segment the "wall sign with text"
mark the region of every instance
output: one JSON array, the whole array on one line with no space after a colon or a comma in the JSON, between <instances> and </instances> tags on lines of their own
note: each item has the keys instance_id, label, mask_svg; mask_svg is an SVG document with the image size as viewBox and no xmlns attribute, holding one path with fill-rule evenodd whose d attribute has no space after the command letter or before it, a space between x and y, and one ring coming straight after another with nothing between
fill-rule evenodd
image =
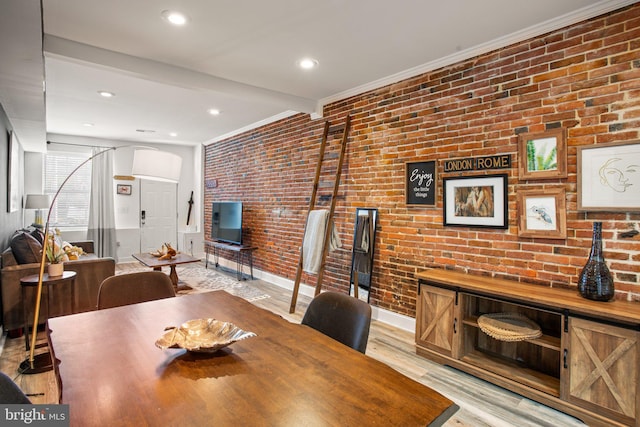
<instances>
[{"instance_id":1,"label":"wall sign with text","mask_svg":"<svg viewBox=\"0 0 640 427\"><path fill-rule=\"evenodd\" d=\"M436 206L437 180L437 163L434 159L433 161L415 162L409 162L405 163L405 185L406 205L432 206Z\"/></svg>"},{"instance_id":2,"label":"wall sign with text","mask_svg":"<svg viewBox=\"0 0 640 427\"><path fill-rule=\"evenodd\" d=\"M465 158L442 160L444 173L451 172L474 171L481 170L502 169L511 168L511 158L509 154L504 154L502 155L497 155L481 157Z\"/></svg>"}]
</instances>

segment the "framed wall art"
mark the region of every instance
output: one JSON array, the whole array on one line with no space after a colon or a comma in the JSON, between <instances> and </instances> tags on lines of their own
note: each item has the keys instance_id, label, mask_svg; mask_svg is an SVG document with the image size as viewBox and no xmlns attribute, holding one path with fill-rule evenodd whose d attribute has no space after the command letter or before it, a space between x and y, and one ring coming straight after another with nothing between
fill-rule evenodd
<instances>
[{"instance_id":1,"label":"framed wall art","mask_svg":"<svg viewBox=\"0 0 640 427\"><path fill-rule=\"evenodd\" d=\"M131 185L121 184L117 184L117 194L122 195L131 195L132 193L132 187Z\"/></svg>"},{"instance_id":2,"label":"framed wall art","mask_svg":"<svg viewBox=\"0 0 640 427\"><path fill-rule=\"evenodd\" d=\"M497 175L473 176L450 178L444 178L443 183L444 192L443 203L444 226L463 226L486 227L504 229L508 228L507 177L506 173Z\"/></svg>"},{"instance_id":3,"label":"framed wall art","mask_svg":"<svg viewBox=\"0 0 640 427\"><path fill-rule=\"evenodd\" d=\"M578 175L577 179L578 187L578 211L608 211L619 212L640 211L640 141L629 142L600 144L578 147L577 151Z\"/></svg>"},{"instance_id":4,"label":"framed wall art","mask_svg":"<svg viewBox=\"0 0 640 427\"><path fill-rule=\"evenodd\" d=\"M433 161L413 162L405 162L405 194L407 206L436 206L437 180L437 163L434 159Z\"/></svg>"},{"instance_id":5,"label":"framed wall art","mask_svg":"<svg viewBox=\"0 0 640 427\"><path fill-rule=\"evenodd\" d=\"M7 180L7 212L14 212L18 210L20 206L20 186L19 163L19 151L20 147L15 132L11 131L9 136L8 153L8 165L7 169L8 173Z\"/></svg>"},{"instance_id":6,"label":"framed wall art","mask_svg":"<svg viewBox=\"0 0 640 427\"><path fill-rule=\"evenodd\" d=\"M554 239L565 239L567 234L566 229L566 200L564 187L555 189L533 190L526 190L518 191L517 195L518 215L518 235L522 237L534 237Z\"/></svg>"},{"instance_id":7,"label":"framed wall art","mask_svg":"<svg viewBox=\"0 0 640 427\"><path fill-rule=\"evenodd\" d=\"M565 129L559 128L537 133L527 133L519 135L518 153L519 159L519 180L538 179L567 178L567 163Z\"/></svg>"}]
</instances>

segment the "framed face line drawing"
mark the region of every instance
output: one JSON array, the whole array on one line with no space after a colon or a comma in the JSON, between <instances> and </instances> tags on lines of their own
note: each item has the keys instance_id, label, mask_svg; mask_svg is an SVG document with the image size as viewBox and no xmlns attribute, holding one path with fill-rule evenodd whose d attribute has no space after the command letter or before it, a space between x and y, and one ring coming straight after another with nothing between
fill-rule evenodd
<instances>
[{"instance_id":1,"label":"framed face line drawing","mask_svg":"<svg viewBox=\"0 0 640 427\"><path fill-rule=\"evenodd\" d=\"M640 140L631 142L600 144L578 147L577 152L578 174L577 178L578 186L578 211L589 211L634 212L640 211Z\"/></svg>"}]
</instances>

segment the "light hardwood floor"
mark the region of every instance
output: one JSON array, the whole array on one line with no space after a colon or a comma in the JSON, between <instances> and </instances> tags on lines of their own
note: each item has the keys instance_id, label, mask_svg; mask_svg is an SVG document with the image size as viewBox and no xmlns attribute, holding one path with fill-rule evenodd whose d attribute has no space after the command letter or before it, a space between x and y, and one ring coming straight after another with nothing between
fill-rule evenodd
<instances>
[{"instance_id":1,"label":"light hardwood floor","mask_svg":"<svg viewBox=\"0 0 640 427\"><path fill-rule=\"evenodd\" d=\"M366 354L383 362L407 376L436 390L456 403L461 408L445 423L447 427L486 426L504 427L545 426L553 427L568 426L585 426L579 420L550 408L456 370L430 361L415 354L414 334L373 320ZM57 386L52 372L33 375L19 375L16 368L27 356L24 338L11 339L4 336L0 345L0 370L15 379L16 383L29 395L33 403L57 403ZM291 299L291 291L260 280L242 282L247 286L253 286L270 295L270 298L255 301L254 304L280 315L290 321L299 323L310 299L303 295L299 295L295 314L288 313ZM39 333L38 342L46 345L45 334ZM39 352L46 351L46 347L37 350ZM235 276L235 272L227 274Z\"/></svg>"}]
</instances>

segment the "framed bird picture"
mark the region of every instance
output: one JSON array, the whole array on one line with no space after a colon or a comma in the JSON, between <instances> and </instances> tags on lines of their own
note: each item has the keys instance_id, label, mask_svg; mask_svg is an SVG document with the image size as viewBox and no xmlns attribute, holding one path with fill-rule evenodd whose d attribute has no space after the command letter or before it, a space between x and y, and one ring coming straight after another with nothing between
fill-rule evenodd
<instances>
[{"instance_id":1,"label":"framed bird picture","mask_svg":"<svg viewBox=\"0 0 640 427\"><path fill-rule=\"evenodd\" d=\"M566 197L564 188L554 188L548 189L546 188L542 190L521 190L517 192L518 206L518 235L521 237L529 237L553 239L566 239Z\"/></svg>"}]
</instances>

